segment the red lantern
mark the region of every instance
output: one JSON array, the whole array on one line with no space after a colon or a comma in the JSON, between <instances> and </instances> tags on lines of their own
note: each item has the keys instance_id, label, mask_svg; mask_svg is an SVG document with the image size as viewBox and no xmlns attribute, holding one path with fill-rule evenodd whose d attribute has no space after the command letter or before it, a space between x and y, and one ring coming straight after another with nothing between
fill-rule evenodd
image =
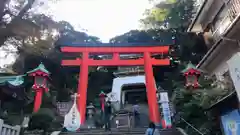
<instances>
[{"instance_id":1,"label":"red lantern","mask_svg":"<svg viewBox=\"0 0 240 135\"><path fill-rule=\"evenodd\" d=\"M105 101L106 95L102 90L101 93L99 95L101 106L102 111L104 111Z\"/></svg>"},{"instance_id":2,"label":"red lantern","mask_svg":"<svg viewBox=\"0 0 240 135\"><path fill-rule=\"evenodd\" d=\"M36 93L35 95L34 108L33 112L37 112L40 108L42 102L42 98L43 92L48 92L49 90L49 84L48 82L50 73L46 68L45 70L45 66L41 63L38 67L32 70L27 72L28 76L33 76L34 78L34 83L32 87L35 91Z\"/></svg>"},{"instance_id":3,"label":"red lantern","mask_svg":"<svg viewBox=\"0 0 240 135\"><path fill-rule=\"evenodd\" d=\"M182 72L186 79L186 84L184 85L188 88L190 87L193 88L198 88L200 86L198 80L198 79L201 74L201 70L197 69L193 64L189 63L187 66L187 68L182 71Z\"/></svg>"}]
</instances>

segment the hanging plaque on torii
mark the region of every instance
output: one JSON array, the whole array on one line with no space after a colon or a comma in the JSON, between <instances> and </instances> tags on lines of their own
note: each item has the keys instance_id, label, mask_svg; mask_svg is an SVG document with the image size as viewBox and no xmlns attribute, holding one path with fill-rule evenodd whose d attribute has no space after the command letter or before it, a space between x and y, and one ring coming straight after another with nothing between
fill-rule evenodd
<instances>
[{"instance_id":1,"label":"hanging plaque on torii","mask_svg":"<svg viewBox=\"0 0 240 135\"><path fill-rule=\"evenodd\" d=\"M80 66L81 71L79 74L78 90L78 94L82 96L78 97L77 104L81 116L81 124L85 123L86 104L88 79L88 71L89 66L144 66L146 83L147 94L148 100L150 119L152 121L159 124L160 123L159 108L157 103L155 82L154 79L152 66L163 66L170 65L170 61L168 58L162 59L156 59L151 57L152 54L169 54L169 46L155 45L136 45L130 44L118 45L100 44L95 46L91 45L79 45L67 46L61 47L61 52L66 53L81 53L81 58L79 58L68 60L62 60L62 66ZM99 60L95 60L90 58L90 54L112 54L112 59ZM143 55L143 58L133 59L125 60L127 59L120 59L120 54L132 54L134 53L138 53Z\"/></svg>"}]
</instances>

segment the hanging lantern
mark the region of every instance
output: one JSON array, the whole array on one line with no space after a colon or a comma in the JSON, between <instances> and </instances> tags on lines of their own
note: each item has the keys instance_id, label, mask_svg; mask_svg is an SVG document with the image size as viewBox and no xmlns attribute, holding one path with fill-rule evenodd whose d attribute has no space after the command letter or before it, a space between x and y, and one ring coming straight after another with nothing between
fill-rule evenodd
<instances>
[{"instance_id":1,"label":"hanging lantern","mask_svg":"<svg viewBox=\"0 0 240 135\"><path fill-rule=\"evenodd\" d=\"M32 70L27 72L28 76L30 76L34 77L34 83L32 87L35 91L36 92L35 96L34 107L34 112L37 112L40 108L42 100L42 96L43 92L48 92L49 90L49 81L48 83L50 73L45 67L42 63L38 66L38 67Z\"/></svg>"},{"instance_id":2,"label":"hanging lantern","mask_svg":"<svg viewBox=\"0 0 240 135\"><path fill-rule=\"evenodd\" d=\"M190 62L187 66L182 72L186 79L186 84L184 85L188 88L198 88L200 86L198 80L198 79L201 74L201 70L198 69Z\"/></svg>"}]
</instances>

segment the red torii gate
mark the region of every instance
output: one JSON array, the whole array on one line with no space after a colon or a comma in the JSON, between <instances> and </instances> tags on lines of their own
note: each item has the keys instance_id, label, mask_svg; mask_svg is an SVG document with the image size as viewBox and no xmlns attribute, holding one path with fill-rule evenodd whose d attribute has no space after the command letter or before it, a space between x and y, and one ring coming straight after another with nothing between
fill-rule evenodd
<instances>
[{"instance_id":1,"label":"red torii gate","mask_svg":"<svg viewBox=\"0 0 240 135\"><path fill-rule=\"evenodd\" d=\"M74 46L69 46L61 47L61 52L70 53L82 53L81 58L77 58L74 60L62 60L62 66L80 66L81 70L79 74L78 90L78 94L81 94L77 101L77 105L80 113L81 119L81 124L85 123L86 104L88 79L88 67L91 66L135 66L144 65L146 82L147 95L149 108L150 120L155 123L160 123L160 115L156 95L156 90L155 83L152 66L155 65L159 66L160 65L170 65L170 61L168 58L164 59L159 59L151 58L151 54L154 53L168 54L169 50L169 46L150 46L152 45L144 46L133 46L115 47L102 46L98 47ZM124 53L125 54L138 53L143 53L143 58L132 60L121 60L119 55ZM94 60L89 58L89 53L106 54L112 54L112 59L100 60Z\"/></svg>"}]
</instances>

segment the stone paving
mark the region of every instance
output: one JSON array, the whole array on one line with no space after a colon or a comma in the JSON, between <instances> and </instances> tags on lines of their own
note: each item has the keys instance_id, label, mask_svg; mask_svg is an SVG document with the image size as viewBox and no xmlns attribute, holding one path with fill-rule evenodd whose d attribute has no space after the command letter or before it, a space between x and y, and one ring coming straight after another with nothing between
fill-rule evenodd
<instances>
[{"instance_id":1,"label":"stone paving","mask_svg":"<svg viewBox=\"0 0 240 135\"><path fill-rule=\"evenodd\" d=\"M126 129L128 128L118 129L115 128L110 131L106 131L103 129L94 129L84 130L74 133L61 133L58 135L145 135L145 132L146 128L142 128ZM168 129L166 130L158 130L160 131L160 135L182 135L182 133L177 129Z\"/></svg>"},{"instance_id":2,"label":"stone paving","mask_svg":"<svg viewBox=\"0 0 240 135\"><path fill-rule=\"evenodd\" d=\"M140 128L134 128L134 126L129 126L131 127L126 126L121 128L117 128L115 122L117 120L113 119L112 123L112 127L111 131L106 131L103 129L86 129L88 128L83 129L78 132L73 133L67 132L63 132L58 135L145 135L145 132L148 126L149 121L148 110L148 106L146 105L140 105L140 113L141 111L140 121L138 127ZM178 129L172 128L174 129L159 129L160 133L160 135L183 135ZM131 105L129 105L124 108L126 110L132 111L131 110ZM128 118L126 114L125 119L124 121L123 119L123 123L127 123L126 122Z\"/></svg>"}]
</instances>

